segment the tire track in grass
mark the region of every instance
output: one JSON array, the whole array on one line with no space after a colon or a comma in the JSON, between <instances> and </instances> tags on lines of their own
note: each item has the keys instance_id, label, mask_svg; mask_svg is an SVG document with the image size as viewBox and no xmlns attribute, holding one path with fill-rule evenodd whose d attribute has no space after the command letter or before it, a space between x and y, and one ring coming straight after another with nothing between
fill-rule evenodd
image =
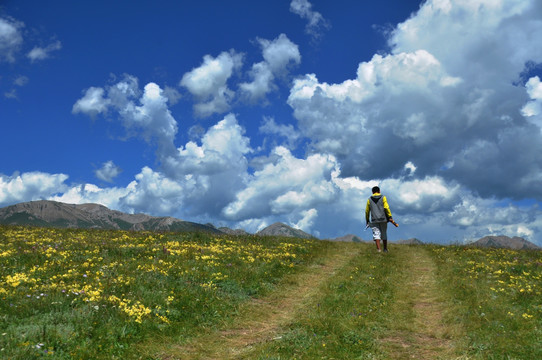
<instances>
[{"instance_id":1,"label":"tire track in grass","mask_svg":"<svg viewBox=\"0 0 542 360\"><path fill-rule=\"evenodd\" d=\"M437 266L424 246L403 246L396 251L404 252L399 256L404 257L405 275L404 283L398 285L396 301L391 310L395 313L395 317L404 321L390 321L387 333L380 340L381 346L387 349L390 359L455 359L453 338L458 329L444 323L444 316L446 309L444 294L440 291L436 275Z\"/></svg>"},{"instance_id":2,"label":"tire track in grass","mask_svg":"<svg viewBox=\"0 0 542 360\"><path fill-rule=\"evenodd\" d=\"M271 340L278 335L282 325L287 324L313 297L317 296L319 287L353 259L359 252L359 246L354 243L340 243L330 247L328 254L321 262L310 266L302 272L287 277L280 288L262 299L255 299L242 307L238 316L229 328L217 331L213 331L193 339L184 345L172 345L164 346L162 352L153 355L153 359L171 360L176 359L233 359L240 358L258 344Z\"/></svg>"}]
</instances>

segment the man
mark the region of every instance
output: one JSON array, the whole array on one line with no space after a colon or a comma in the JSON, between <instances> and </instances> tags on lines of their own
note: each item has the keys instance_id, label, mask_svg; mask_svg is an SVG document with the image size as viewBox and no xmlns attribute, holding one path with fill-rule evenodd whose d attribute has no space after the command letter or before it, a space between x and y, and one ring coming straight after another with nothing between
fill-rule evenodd
<instances>
[{"instance_id":1,"label":"man","mask_svg":"<svg viewBox=\"0 0 542 360\"><path fill-rule=\"evenodd\" d=\"M372 187L372 196L367 201L365 214L367 226L371 227L373 235L373 239L376 243L377 251L381 252L380 242L382 239L384 252L388 252L387 245L387 221L393 221L392 216L386 197L381 194L378 186Z\"/></svg>"}]
</instances>

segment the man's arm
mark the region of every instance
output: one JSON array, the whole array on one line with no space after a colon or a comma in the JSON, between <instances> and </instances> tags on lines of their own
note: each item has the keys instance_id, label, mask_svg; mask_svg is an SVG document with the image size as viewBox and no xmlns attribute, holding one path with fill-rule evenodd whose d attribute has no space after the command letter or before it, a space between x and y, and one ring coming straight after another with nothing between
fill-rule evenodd
<instances>
[{"instance_id":1,"label":"man's arm","mask_svg":"<svg viewBox=\"0 0 542 360\"><path fill-rule=\"evenodd\" d=\"M387 219L393 218L392 217L391 211L386 198L387 197L383 196L383 205L386 215Z\"/></svg>"},{"instance_id":2,"label":"man's arm","mask_svg":"<svg viewBox=\"0 0 542 360\"><path fill-rule=\"evenodd\" d=\"M370 206L370 199L368 199L366 205L365 216L367 225L369 222Z\"/></svg>"},{"instance_id":3,"label":"man's arm","mask_svg":"<svg viewBox=\"0 0 542 360\"><path fill-rule=\"evenodd\" d=\"M390 222L396 227L400 226L393 220L392 216L391 211L387 202L387 200L385 196L383 196L383 204L387 219Z\"/></svg>"}]
</instances>

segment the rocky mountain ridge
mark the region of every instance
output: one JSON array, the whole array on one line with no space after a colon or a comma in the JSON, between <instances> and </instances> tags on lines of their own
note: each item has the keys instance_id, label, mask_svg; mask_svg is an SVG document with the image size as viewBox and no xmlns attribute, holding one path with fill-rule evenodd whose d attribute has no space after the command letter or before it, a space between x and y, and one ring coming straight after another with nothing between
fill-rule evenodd
<instances>
[{"instance_id":1,"label":"rocky mountain ridge","mask_svg":"<svg viewBox=\"0 0 542 360\"><path fill-rule=\"evenodd\" d=\"M202 224L186 221L171 217L157 217L144 214L129 214L110 209L100 204L68 204L60 202L45 200L39 200L12 205L0 209L0 225L23 225L64 228L86 228L120 230L178 231L184 232L197 231L202 231L220 234L241 235L250 234L241 229L230 229L226 227L217 228L211 224ZM310 234L281 223L275 223L259 231L255 235L270 236L284 236L306 238L315 238Z\"/></svg>"},{"instance_id":2,"label":"rocky mountain ridge","mask_svg":"<svg viewBox=\"0 0 542 360\"><path fill-rule=\"evenodd\" d=\"M129 214L114 210L98 204L69 204L45 200L41 200L16 204L0 209L0 224L13 225L48 226L63 228L88 228L122 230L181 231L206 231L214 233L221 233L217 229L206 225L185 221L171 217L156 217L144 214Z\"/></svg>"},{"instance_id":3,"label":"rocky mountain ridge","mask_svg":"<svg viewBox=\"0 0 542 360\"><path fill-rule=\"evenodd\" d=\"M541 249L538 246L528 241L521 237L510 237L501 235L499 236L486 236L470 244L475 246L484 247L506 248L515 250L532 249Z\"/></svg>"},{"instance_id":4,"label":"rocky mountain ridge","mask_svg":"<svg viewBox=\"0 0 542 360\"><path fill-rule=\"evenodd\" d=\"M277 222L263 229L256 233L257 235L268 236L279 236L294 237L308 239L313 238L311 239L316 239L315 237L303 231L289 226L279 222Z\"/></svg>"}]
</instances>

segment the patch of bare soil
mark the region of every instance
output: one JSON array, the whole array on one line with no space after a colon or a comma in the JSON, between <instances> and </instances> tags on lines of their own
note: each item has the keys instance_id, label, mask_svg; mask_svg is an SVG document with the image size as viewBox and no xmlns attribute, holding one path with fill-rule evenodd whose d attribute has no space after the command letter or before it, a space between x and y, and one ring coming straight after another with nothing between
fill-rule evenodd
<instances>
[{"instance_id":1,"label":"patch of bare soil","mask_svg":"<svg viewBox=\"0 0 542 360\"><path fill-rule=\"evenodd\" d=\"M319 265L314 265L301 274L296 274L284 282L284 286L263 299L255 299L242 308L233 326L219 331L211 331L207 334L196 338L184 346L175 345L167 347L162 354L156 354L152 357L159 359L213 359L220 360L241 358L257 344L270 341L277 337L282 325L292 321L293 317L317 294L319 287L357 255L358 251L348 245L334 248L335 252L326 258L326 262Z\"/></svg>"}]
</instances>

